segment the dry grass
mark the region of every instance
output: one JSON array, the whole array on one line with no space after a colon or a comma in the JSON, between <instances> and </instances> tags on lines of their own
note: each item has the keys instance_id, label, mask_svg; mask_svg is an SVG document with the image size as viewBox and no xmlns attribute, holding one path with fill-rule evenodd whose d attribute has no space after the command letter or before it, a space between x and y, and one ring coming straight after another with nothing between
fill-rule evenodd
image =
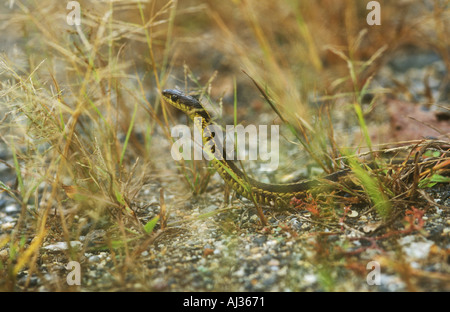
<instances>
[{"instance_id":1,"label":"dry grass","mask_svg":"<svg viewBox=\"0 0 450 312\"><path fill-rule=\"evenodd\" d=\"M40 274L39 267L52 261L42 256L42 243L79 240L80 234L88 235L101 228L108 233L102 246L113 254L115 266L112 270L118 285L123 285L129 273L139 274L141 266L138 255L156 238L155 223L166 225L166 214L145 221L137 214L136 204L141 190L148 181L165 175L161 144L171 142L170 125L174 123L174 112L161 101L158 90L176 86L229 102L236 90L238 103L250 103L244 110L261 109L258 90L241 70L245 70L273 101L294 134L325 171L335 170L338 164L330 159L341 155L342 146L353 144L352 155L364 146L376 150L368 135L365 118L370 108L361 101L366 93L381 99L383 94L369 88L370 80L391 53L404 46L413 45L437 51L450 71L449 39L445 31L448 26L448 1L434 1L434 9L417 14L424 5L406 1L396 4L380 0L383 11L383 27L367 27L365 4L360 1L258 1L254 0L222 2L219 6L216 1L125 1L115 2L80 1L83 21L79 27L66 24L67 10L64 3L53 1L15 1L12 9L3 6L0 13L0 28L2 32L0 63L0 93L1 109L0 139L9 156L2 161L15 175L14 180L2 180L0 188L21 206L20 218L13 228L0 234L0 250L8 250L0 259L0 289L9 290L28 289L29 277L24 285L17 285L17 275L27 269L28 275ZM348 123L360 126L363 134L361 141L338 140L331 123L334 104L349 113ZM205 190L211 174L200 162L179 164L180 173L195 194ZM394 186L384 183L382 187L397 189L398 193L385 192L392 198L407 192L399 179ZM67 290L64 276L45 285L52 290ZM70 248L64 252L64 258L81 261L83 251ZM307 103L321 100L329 109L319 113ZM414 177L414 188L418 183L429 176ZM374 197L366 193L365 200L374 202ZM231 112L230 106L224 105L225 115ZM281 123L274 114L274 122Z\"/></svg>"}]
</instances>

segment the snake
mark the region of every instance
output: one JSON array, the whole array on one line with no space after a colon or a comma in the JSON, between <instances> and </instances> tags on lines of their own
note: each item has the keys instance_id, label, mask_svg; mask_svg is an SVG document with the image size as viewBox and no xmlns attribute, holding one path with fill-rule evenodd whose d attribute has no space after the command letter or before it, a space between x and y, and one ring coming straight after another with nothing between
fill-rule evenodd
<instances>
[{"instance_id":1,"label":"snake","mask_svg":"<svg viewBox=\"0 0 450 312\"><path fill-rule=\"evenodd\" d=\"M317 189L327 184L323 181L337 182L340 178L348 173L347 169L340 170L319 179L306 179L295 182L278 184L274 183L264 183L250 177L236 165L234 161L228 159L221 143L216 140L213 145L219 150L213 150L215 157L211 161L216 170L228 186L230 187L239 195L263 205L278 207L284 207L288 205L293 198L302 199L313 189ZM187 115L193 121L200 116L202 124L194 122L202 133L202 140L204 145L215 139L211 133L204 133L208 131L208 125L212 124L212 119L210 114L204 108L197 98L186 94L181 91L174 89L165 89L161 93L165 102L178 109ZM217 157L218 155L223 157Z\"/></svg>"}]
</instances>

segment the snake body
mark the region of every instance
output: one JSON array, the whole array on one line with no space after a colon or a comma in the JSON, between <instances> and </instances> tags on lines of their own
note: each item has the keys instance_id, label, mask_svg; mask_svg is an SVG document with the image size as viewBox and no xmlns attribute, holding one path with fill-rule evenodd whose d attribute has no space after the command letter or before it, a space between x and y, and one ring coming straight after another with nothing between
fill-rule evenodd
<instances>
[{"instance_id":1,"label":"snake body","mask_svg":"<svg viewBox=\"0 0 450 312\"><path fill-rule=\"evenodd\" d=\"M223 157L216 157L212 159L212 163L222 178L237 194L264 205L279 206L283 206L288 205L292 198L303 198L307 192L324 184L321 180L302 180L294 183L274 184L261 182L249 177L241 170L236 165L233 161L227 159L225 151L220 147L219 142L213 142L220 148L219 153L222 153ZM162 91L163 100L185 113L189 118L193 120L197 117L202 117L202 125L197 125L203 133L203 143L205 144L211 140L214 140L210 133L204 133L208 130L207 126L211 124L212 120L208 112L204 109L199 100L178 90L168 89ZM322 178L323 180L332 181L336 181L342 176L347 174L349 170L341 170Z\"/></svg>"}]
</instances>

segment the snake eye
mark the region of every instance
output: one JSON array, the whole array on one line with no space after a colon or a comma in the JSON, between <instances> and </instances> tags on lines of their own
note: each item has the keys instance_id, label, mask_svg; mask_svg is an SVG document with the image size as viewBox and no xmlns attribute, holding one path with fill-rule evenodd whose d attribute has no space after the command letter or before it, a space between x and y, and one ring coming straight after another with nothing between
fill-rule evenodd
<instances>
[{"instance_id":1,"label":"snake eye","mask_svg":"<svg viewBox=\"0 0 450 312\"><path fill-rule=\"evenodd\" d=\"M174 94L171 95L171 100L175 102L178 101L179 98L178 95Z\"/></svg>"}]
</instances>

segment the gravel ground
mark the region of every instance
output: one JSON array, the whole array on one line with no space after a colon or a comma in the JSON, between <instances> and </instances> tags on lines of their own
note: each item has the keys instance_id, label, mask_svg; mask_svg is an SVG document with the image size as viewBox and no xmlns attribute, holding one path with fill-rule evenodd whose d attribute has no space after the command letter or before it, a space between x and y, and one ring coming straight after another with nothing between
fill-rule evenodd
<instances>
[{"instance_id":1,"label":"gravel ground","mask_svg":"<svg viewBox=\"0 0 450 312\"><path fill-rule=\"evenodd\" d=\"M86 232L70 244L76 250L83 248L80 260L82 271L81 290L90 291L130 290L139 291L358 291L407 291L411 290L450 291L450 261L448 252L450 245L450 185L441 183L426 192L438 205L430 205L424 200L419 200L415 205L418 211L425 211L415 222L423 221L423 227L418 231L408 231L402 218L391 227L390 234L397 230L402 233L386 236L386 230L374 235L373 229L380 225L380 220L370 208L362 206L351 210L343 223L327 223L305 211L292 210L282 211L265 210L270 225L262 227L251 203L246 200L235 200L228 205L224 205L220 178L215 175L207 193L196 198L190 197L189 192L179 196L166 195L166 205L170 208L169 225L181 220L164 231L155 229L153 242L139 254L134 257L134 269L123 276L118 274L120 270L120 255L96 248L103 245L108 232L108 226L86 227ZM27 290L49 291L61 286L67 273L67 243L60 241L54 241L49 237L41 249L39 273L29 277L26 269L17 276L17 286L20 290L28 282ZM144 221L159 213L160 207L153 195L159 191L160 183L151 183L142 195L142 202L135 203L138 216ZM0 228L2 233L12 231L21 209L4 193L0 193ZM378 285L370 285L366 279L374 267L366 267L372 260L380 267ZM202 214L223 211L206 218L199 218ZM0 251L0 257L7 257L7 248Z\"/></svg>"}]
</instances>

